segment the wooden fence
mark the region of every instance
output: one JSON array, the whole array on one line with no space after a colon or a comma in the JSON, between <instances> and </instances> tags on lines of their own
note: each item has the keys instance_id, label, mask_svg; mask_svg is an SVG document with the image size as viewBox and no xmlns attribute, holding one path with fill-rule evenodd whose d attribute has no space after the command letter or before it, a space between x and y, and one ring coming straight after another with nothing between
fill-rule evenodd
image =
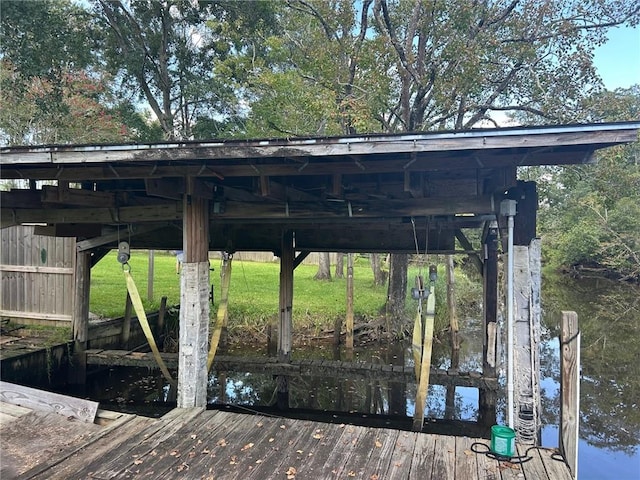
<instances>
[{"instance_id":1,"label":"wooden fence","mask_svg":"<svg viewBox=\"0 0 640 480\"><path fill-rule=\"evenodd\" d=\"M55 325L70 324L72 318L74 290L75 238L48 237L34 234L34 227L25 225L5 228L1 230L0 273L1 277L0 316L24 323L33 323Z\"/></svg>"}]
</instances>

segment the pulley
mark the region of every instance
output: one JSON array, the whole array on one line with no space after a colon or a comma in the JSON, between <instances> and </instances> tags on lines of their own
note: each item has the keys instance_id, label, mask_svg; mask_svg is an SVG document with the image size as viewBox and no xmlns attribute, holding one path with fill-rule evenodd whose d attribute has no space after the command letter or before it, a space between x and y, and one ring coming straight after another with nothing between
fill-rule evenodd
<instances>
[{"instance_id":1,"label":"pulley","mask_svg":"<svg viewBox=\"0 0 640 480\"><path fill-rule=\"evenodd\" d=\"M127 264L130 258L130 247L128 243L124 241L123 241L118 244L118 248L117 261L123 265Z\"/></svg>"}]
</instances>

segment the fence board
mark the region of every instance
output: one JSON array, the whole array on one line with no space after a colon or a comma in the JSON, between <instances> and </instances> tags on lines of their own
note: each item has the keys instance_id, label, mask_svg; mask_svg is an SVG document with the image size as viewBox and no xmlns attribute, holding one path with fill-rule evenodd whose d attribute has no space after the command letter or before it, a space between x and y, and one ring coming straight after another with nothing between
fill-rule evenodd
<instances>
[{"instance_id":1,"label":"fence board","mask_svg":"<svg viewBox=\"0 0 640 480\"><path fill-rule=\"evenodd\" d=\"M12 318L70 321L72 310L72 301L69 294L73 289L75 246L75 238L59 238L34 235L34 226L15 226L2 229L1 238L2 252L0 258L0 272L2 280L0 306L3 315Z\"/></svg>"}]
</instances>

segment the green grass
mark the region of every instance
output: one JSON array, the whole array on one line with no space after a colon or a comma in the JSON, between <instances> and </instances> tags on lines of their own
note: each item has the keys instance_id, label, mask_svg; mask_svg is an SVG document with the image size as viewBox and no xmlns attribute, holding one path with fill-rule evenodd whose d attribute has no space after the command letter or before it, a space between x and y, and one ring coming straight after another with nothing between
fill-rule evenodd
<instances>
[{"instance_id":1,"label":"green grass","mask_svg":"<svg viewBox=\"0 0 640 480\"><path fill-rule=\"evenodd\" d=\"M229 322L231 328L238 325L258 327L277 317L279 310L279 264L241 261L236 259L233 263L229 296ZM294 300L293 310L294 324L303 327L322 328L333 325L335 318L346 314L346 280L318 281L313 279L318 267L313 265L301 265L294 271ZM180 276L175 274L175 257L167 253L156 252L154 266L154 296L152 301L147 300L148 255L147 251L133 251L130 261L131 271L147 310L158 309L161 296L167 296L169 305L179 304L180 294ZM106 317L123 316L126 297L126 288L122 268L116 260L116 251L107 255L92 269L90 309L93 313ZM354 312L356 317L376 317L386 298L386 287L374 287L372 271L366 258L357 258L354 267ZM220 266L217 260L212 260L213 271L211 277L216 287L216 302L220 295Z\"/></svg>"},{"instance_id":2,"label":"green grass","mask_svg":"<svg viewBox=\"0 0 640 480\"><path fill-rule=\"evenodd\" d=\"M250 262L235 259L232 264L231 285L229 295L229 330L241 328L261 330L279 315L279 264ZM295 269L294 277L293 321L296 328L317 330L332 328L337 317L346 317L346 280L318 281L313 279L318 266L302 264ZM147 311L158 309L162 295L167 297L169 306L178 304L180 300L180 276L175 273L175 257L168 253L156 252L154 267L154 295L152 301L147 301L148 251L133 251L130 261L131 273L135 280ZM116 261L116 252L112 251L92 269L90 311L104 317L115 317L123 315L126 297L126 287L121 265ZM364 257L356 257L354 264L354 312L357 322L378 318L386 300L386 287L375 287L368 259ZM461 270L456 270L456 293L459 315L464 316L480 310L481 287L477 281L471 281ZM444 267L439 265L436 289L436 332L446 328L448 324ZM412 319L415 314L417 303L409 297L419 268L410 265L408 276L407 316ZM216 287L216 303L220 296L220 261L213 258L211 277ZM423 267L422 273L426 280L428 267Z\"/></svg>"}]
</instances>

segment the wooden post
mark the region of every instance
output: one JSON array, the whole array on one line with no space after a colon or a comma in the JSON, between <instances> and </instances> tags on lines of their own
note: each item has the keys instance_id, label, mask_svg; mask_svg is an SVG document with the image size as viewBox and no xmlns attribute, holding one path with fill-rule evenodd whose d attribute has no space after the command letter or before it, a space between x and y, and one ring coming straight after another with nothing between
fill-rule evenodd
<instances>
[{"instance_id":1,"label":"wooden post","mask_svg":"<svg viewBox=\"0 0 640 480\"><path fill-rule=\"evenodd\" d=\"M209 277L208 246L209 217L208 201L185 193L183 200L183 247L185 255L181 276L181 288L178 375L178 396L177 407L182 408L205 407L207 398L207 363L209 332Z\"/></svg>"},{"instance_id":2,"label":"wooden post","mask_svg":"<svg viewBox=\"0 0 640 480\"><path fill-rule=\"evenodd\" d=\"M498 312L498 225L494 223L488 228L484 243L483 287L485 331L483 341L483 376L493 378L497 376L496 369L497 324ZM479 392L479 423L486 427L490 427L496 423L496 409L497 397L496 392L482 388Z\"/></svg>"},{"instance_id":3,"label":"wooden post","mask_svg":"<svg viewBox=\"0 0 640 480\"><path fill-rule=\"evenodd\" d=\"M354 308L353 304L354 300L354 278L353 253L347 253L347 273L346 290L347 294L346 311L346 347L349 349L353 349L354 345Z\"/></svg>"},{"instance_id":4,"label":"wooden post","mask_svg":"<svg viewBox=\"0 0 640 480\"><path fill-rule=\"evenodd\" d=\"M161 299L158 316L157 327L158 335L160 335L164 334L164 324L165 320L166 310L167 297L164 295Z\"/></svg>"},{"instance_id":5,"label":"wooden post","mask_svg":"<svg viewBox=\"0 0 640 480\"><path fill-rule=\"evenodd\" d=\"M89 327L89 304L91 265L90 251L76 252L74 284L73 317L73 328L74 354L73 366L69 374L69 383L74 384L84 384L86 380L86 358L84 353L87 347Z\"/></svg>"},{"instance_id":6,"label":"wooden post","mask_svg":"<svg viewBox=\"0 0 640 480\"><path fill-rule=\"evenodd\" d=\"M121 336L121 340L122 348L127 349L130 337L131 322L132 312L132 301L129 293L127 291L125 306L125 310L123 320Z\"/></svg>"},{"instance_id":7,"label":"wooden post","mask_svg":"<svg viewBox=\"0 0 640 480\"><path fill-rule=\"evenodd\" d=\"M221 337L221 347L226 348L228 340L228 300L231 274L232 272L232 263L233 255L223 251L223 260L221 270L221 287L220 304L218 308L218 316L220 316L220 310L224 303L224 308L222 312L223 318Z\"/></svg>"},{"instance_id":8,"label":"wooden post","mask_svg":"<svg viewBox=\"0 0 640 480\"><path fill-rule=\"evenodd\" d=\"M560 347L561 345L560 368L561 373L560 388L561 403L559 441L560 449L571 470L574 479L578 477L578 451L579 429L580 391L580 334L577 313L572 311L562 311Z\"/></svg>"},{"instance_id":9,"label":"wooden post","mask_svg":"<svg viewBox=\"0 0 640 480\"><path fill-rule=\"evenodd\" d=\"M153 301L154 273L154 250L148 250L148 267L147 290L147 298L149 302Z\"/></svg>"},{"instance_id":10,"label":"wooden post","mask_svg":"<svg viewBox=\"0 0 640 480\"><path fill-rule=\"evenodd\" d=\"M279 306L280 310L278 336L278 358L280 362L290 362L292 344L292 316L294 258L295 254L294 245L294 236L292 231L288 230L282 234L280 265ZM289 409L289 398L288 377L281 375L277 377L277 406L281 409Z\"/></svg>"}]
</instances>

